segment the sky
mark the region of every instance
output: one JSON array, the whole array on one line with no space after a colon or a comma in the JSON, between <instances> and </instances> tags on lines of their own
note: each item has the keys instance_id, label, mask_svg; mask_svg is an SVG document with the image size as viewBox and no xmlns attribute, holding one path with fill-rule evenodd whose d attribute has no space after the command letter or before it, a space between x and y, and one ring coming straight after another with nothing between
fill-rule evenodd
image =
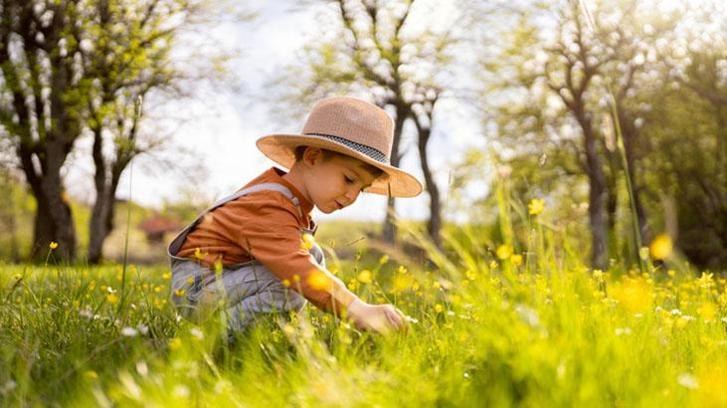
<instances>
[{"instance_id":1,"label":"sky","mask_svg":"<svg viewBox=\"0 0 727 408\"><path fill-rule=\"evenodd\" d=\"M204 35L212 38L216 48L241 51L229 66L238 81L235 92L218 92L206 90L188 100L168 103L155 109L155 115L188 119L182 124L161 120L156 125L176 148L171 151L137 159L123 175L116 197L131 199L146 206L159 208L166 202L172 202L190 196L201 201L211 201L232 192L274 164L256 149L254 140L267 134L282 133L298 133L303 125L303 120L296 126L273 116L268 102L258 100L255 95L264 94L266 84L297 57L304 46L318 37L315 10L307 9L290 12L289 1L260 1L250 3L258 17L249 22L217 24L205 31ZM454 100L442 100L429 148L434 174L447 202L446 192L451 169L468 148L485 146L479 119L465 106ZM315 210L314 215L319 220L340 218L376 221L382 220L385 214L386 197L363 193L354 205L328 216ZM88 140L78 146L79 155L70 159L66 176L69 192L76 197L85 197L91 189L92 164L83 161L83 151L89 148ZM428 215L428 196L424 193L417 198L397 200L397 213L404 219L425 219ZM205 172L166 170L157 165L160 160L175 161L178 149L194 153L195 164L205 168ZM408 153L402 159L401 167L417 176L423 183L413 135L406 131L401 144ZM448 24L448 11L447 1L438 4L439 24ZM473 187L472 195L484 195L484 183ZM203 55L206 50L196 50Z\"/></svg>"}]
</instances>

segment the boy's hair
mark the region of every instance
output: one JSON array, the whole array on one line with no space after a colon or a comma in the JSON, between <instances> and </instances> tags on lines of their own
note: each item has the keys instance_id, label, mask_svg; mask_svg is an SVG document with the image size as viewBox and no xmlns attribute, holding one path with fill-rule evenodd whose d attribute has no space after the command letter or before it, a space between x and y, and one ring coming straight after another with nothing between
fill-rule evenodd
<instances>
[{"instance_id":1,"label":"boy's hair","mask_svg":"<svg viewBox=\"0 0 727 408\"><path fill-rule=\"evenodd\" d=\"M323 156L323 160L325 161L335 157L347 158L351 158L353 157L344 154L325 149L321 149ZM364 163L366 171L372 175L375 179L381 176L384 172L379 168L369 164L368 163ZM297 162L302 160L305 151L308 146L303 145L301 146L297 146L294 151L295 157L295 161Z\"/></svg>"}]
</instances>

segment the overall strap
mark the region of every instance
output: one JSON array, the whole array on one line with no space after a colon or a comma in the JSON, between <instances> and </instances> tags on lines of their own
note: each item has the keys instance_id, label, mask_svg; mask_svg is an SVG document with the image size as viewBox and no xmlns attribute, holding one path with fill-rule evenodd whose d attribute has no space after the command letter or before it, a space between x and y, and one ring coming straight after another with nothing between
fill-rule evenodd
<instances>
[{"instance_id":1,"label":"overall strap","mask_svg":"<svg viewBox=\"0 0 727 408\"><path fill-rule=\"evenodd\" d=\"M243 196L261 191L270 190L276 191L282 194L290 200L296 207L300 208L300 203L298 198L285 186L281 184L272 182L258 184L241 190L233 194L219 200L211 206L199 214L197 218L180 232L169 245L167 252L170 257L174 257L181 248L187 236L198 224L205 215L228 202L233 201Z\"/></svg>"}]
</instances>

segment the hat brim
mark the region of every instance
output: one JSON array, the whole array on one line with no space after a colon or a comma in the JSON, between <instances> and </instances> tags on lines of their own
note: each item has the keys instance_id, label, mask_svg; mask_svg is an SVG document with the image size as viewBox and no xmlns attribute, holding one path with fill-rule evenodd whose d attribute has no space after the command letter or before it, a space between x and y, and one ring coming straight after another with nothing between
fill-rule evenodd
<instances>
[{"instance_id":1,"label":"hat brim","mask_svg":"<svg viewBox=\"0 0 727 408\"><path fill-rule=\"evenodd\" d=\"M312 146L340 153L352 157L382 170L384 174L372 182L371 186L365 189L365 192L395 197L414 197L421 193L422 185L415 177L408 173L390 165L378 161L343 144L327 138L312 135L277 134L260 137L255 144L265 156L289 170L295 162L295 149L299 146Z\"/></svg>"}]
</instances>

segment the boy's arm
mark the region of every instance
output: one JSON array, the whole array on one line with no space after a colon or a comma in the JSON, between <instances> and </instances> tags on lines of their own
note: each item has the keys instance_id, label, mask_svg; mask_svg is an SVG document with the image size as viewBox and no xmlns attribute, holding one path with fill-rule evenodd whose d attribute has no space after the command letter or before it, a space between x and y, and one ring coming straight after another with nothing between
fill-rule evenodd
<instances>
[{"instance_id":1,"label":"boy's arm","mask_svg":"<svg viewBox=\"0 0 727 408\"><path fill-rule=\"evenodd\" d=\"M261 202L256 209L260 214L253 223L247 220L244 235L239 236L239 244L257 260L263 264L279 279L286 285L297 291L317 307L338 316L351 318L359 328L370 329L385 333L392 329L399 329L405 325L399 312L392 305L372 305L364 302L348 289L342 281L325 268L317 263L303 244L294 207L287 208L286 203L271 204L270 202Z\"/></svg>"}]
</instances>

